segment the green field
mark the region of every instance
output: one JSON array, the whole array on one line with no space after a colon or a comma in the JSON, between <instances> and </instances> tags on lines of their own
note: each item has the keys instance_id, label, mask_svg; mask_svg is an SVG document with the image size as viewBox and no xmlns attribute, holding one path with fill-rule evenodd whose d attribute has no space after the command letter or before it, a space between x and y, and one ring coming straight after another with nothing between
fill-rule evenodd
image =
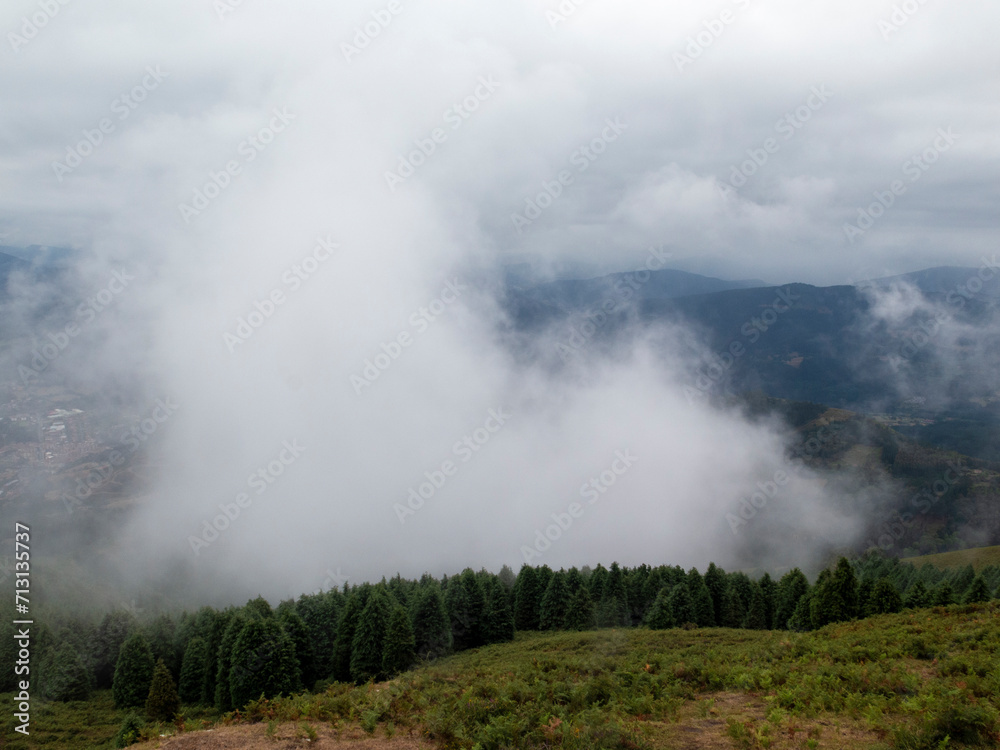
<instances>
[{"instance_id":1,"label":"green field","mask_svg":"<svg viewBox=\"0 0 1000 750\"><path fill-rule=\"evenodd\" d=\"M942 569L960 567L971 564L977 572L990 565L1000 565L1000 546L994 546L962 550L907 558L903 558L901 562L907 562L919 567L927 563Z\"/></svg>"},{"instance_id":2,"label":"green field","mask_svg":"<svg viewBox=\"0 0 1000 750\"><path fill-rule=\"evenodd\" d=\"M923 609L834 625L809 633L712 629L654 631L641 629L519 634L515 642L471 650L407 672L389 682L358 687L337 683L318 693L260 702L218 721L263 736L264 727L281 737L293 729L303 737L316 732L319 747L335 746L333 738L344 732L365 733L375 738L425 737L441 747L492 749L511 748L626 749L690 747L784 748L864 747L907 748L996 747L1000 742L1000 601L986 604ZM56 748L108 747L119 718L106 691L87 703L55 704L34 713L31 743L11 733L11 719L5 716L4 736L11 750L33 747ZM173 726L149 727L150 737L177 731ZM204 725L200 719L188 721L189 730ZM0 697L9 706L12 695Z\"/></svg>"}]
</instances>

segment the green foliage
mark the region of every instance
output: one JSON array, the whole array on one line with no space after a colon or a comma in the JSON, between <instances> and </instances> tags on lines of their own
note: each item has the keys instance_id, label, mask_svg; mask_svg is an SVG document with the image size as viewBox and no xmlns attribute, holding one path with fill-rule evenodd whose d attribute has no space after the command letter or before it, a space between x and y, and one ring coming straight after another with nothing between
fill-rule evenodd
<instances>
[{"instance_id":1,"label":"green foliage","mask_svg":"<svg viewBox=\"0 0 1000 750\"><path fill-rule=\"evenodd\" d=\"M595 608L587 585L579 571L572 567L567 575L566 584L569 596L563 626L567 630L587 630L595 627Z\"/></svg>"},{"instance_id":2,"label":"green foliage","mask_svg":"<svg viewBox=\"0 0 1000 750\"><path fill-rule=\"evenodd\" d=\"M963 598L963 603L970 604L984 603L990 600L990 591L982 575L975 577L967 589Z\"/></svg>"},{"instance_id":3,"label":"green foliage","mask_svg":"<svg viewBox=\"0 0 1000 750\"><path fill-rule=\"evenodd\" d=\"M231 684L230 680L233 661L233 648L247 621L246 617L241 611L230 617L219 646L216 672L214 702L217 709L223 712L232 710L236 707L232 703Z\"/></svg>"},{"instance_id":4,"label":"green foliage","mask_svg":"<svg viewBox=\"0 0 1000 750\"><path fill-rule=\"evenodd\" d=\"M486 580L485 587L485 598L482 622L482 636L486 644L509 642L515 638L514 617L508 594L498 577L490 575Z\"/></svg>"},{"instance_id":5,"label":"green foliage","mask_svg":"<svg viewBox=\"0 0 1000 750\"><path fill-rule=\"evenodd\" d=\"M617 562L613 562L607 573L607 577L603 584L598 606L598 627L626 627L630 625L630 613L625 585L623 572Z\"/></svg>"},{"instance_id":6,"label":"green foliage","mask_svg":"<svg viewBox=\"0 0 1000 750\"><path fill-rule=\"evenodd\" d=\"M391 607L388 595L381 586L376 586L359 618L353 641L350 668L352 680L357 683L363 683L373 679L377 681L385 679L385 673L383 669L383 654Z\"/></svg>"},{"instance_id":7,"label":"green foliage","mask_svg":"<svg viewBox=\"0 0 1000 750\"><path fill-rule=\"evenodd\" d=\"M451 632L447 614L438 584L432 581L421 588L414 601L413 628L416 652L421 658L432 660L450 653L452 646Z\"/></svg>"},{"instance_id":8,"label":"green foliage","mask_svg":"<svg viewBox=\"0 0 1000 750\"><path fill-rule=\"evenodd\" d=\"M114 673L112 689L116 708L141 708L145 703L153 677L154 665L153 655L148 642L143 634L137 631L128 637L121 647Z\"/></svg>"},{"instance_id":9,"label":"green foliage","mask_svg":"<svg viewBox=\"0 0 1000 750\"><path fill-rule=\"evenodd\" d=\"M206 682L208 666L208 646L205 640L199 636L194 636L188 643L183 656L178 689L180 699L186 704L197 704L206 702Z\"/></svg>"},{"instance_id":10,"label":"green foliage","mask_svg":"<svg viewBox=\"0 0 1000 750\"><path fill-rule=\"evenodd\" d=\"M145 722L139 714L133 712L126 715L123 720L117 733L113 739L114 748L125 748L137 743L142 739L142 732L145 727Z\"/></svg>"},{"instance_id":11,"label":"green foliage","mask_svg":"<svg viewBox=\"0 0 1000 750\"><path fill-rule=\"evenodd\" d=\"M62 701L85 700L89 697L92 686L89 670L78 652L69 641L65 641L57 648L49 647L40 665L38 681L40 696L50 701Z\"/></svg>"},{"instance_id":12,"label":"green foliage","mask_svg":"<svg viewBox=\"0 0 1000 750\"><path fill-rule=\"evenodd\" d=\"M933 591L931 595L932 604L936 606L947 606L955 603L955 598L953 589L950 583L946 581L942 581Z\"/></svg>"},{"instance_id":13,"label":"green foliage","mask_svg":"<svg viewBox=\"0 0 1000 750\"><path fill-rule=\"evenodd\" d=\"M334 670L334 647L337 631L337 624L343 597L339 592L332 591L309 595L300 596L296 604L296 610L305 623L313 651L312 674L319 678L328 678Z\"/></svg>"},{"instance_id":14,"label":"green foliage","mask_svg":"<svg viewBox=\"0 0 1000 750\"><path fill-rule=\"evenodd\" d=\"M485 603L485 595L479 578L471 568L465 568L460 577L465 592L468 610L464 629L456 631L453 623L453 635L457 648L461 647L470 648L481 646L485 643L483 618Z\"/></svg>"},{"instance_id":15,"label":"green foliage","mask_svg":"<svg viewBox=\"0 0 1000 750\"><path fill-rule=\"evenodd\" d=\"M514 615L516 629L520 631L538 630L540 622L540 606L542 594L535 568L526 564L521 567L516 580L514 588Z\"/></svg>"},{"instance_id":16,"label":"green foliage","mask_svg":"<svg viewBox=\"0 0 1000 750\"><path fill-rule=\"evenodd\" d=\"M691 568L687 577L687 582L692 601L692 621L700 627L711 627L715 625L716 617L711 592L696 568Z\"/></svg>"},{"instance_id":17,"label":"green foliage","mask_svg":"<svg viewBox=\"0 0 1000 750\"><path fill-rule=\"evenodd\" d=\"M918 579L907 591L904 601L904 605L906 609L920 608L929 606L931 597L923 581Z\"/></svg>"},{"instance_id":18,"label":"green foliage","mask_svg":"<svg viewBox=\"0 0 1000 750\"><path fill-rule=\"evenodd\" d=\"M903 610L903 602L896 587L888 577L882 577L875 583L864 613L873 615L896 613Z\"/></svg>"},{"instance_id":19,"label":"green foliage","mask_svg":"<svg viewBox=\"0 0 1000 750\"><path fill-rule=\"evenodd\" d=\"M540 630L557 630L562 629L568 608L569 602L569 595L566 584L566 573L561 570L554 573L541 599L539 623Z\"/></svg>"},{"instance_id":20,"label":"green foliage","mask_svg":"<svg viewBox=\"0 0 1000 750\"><path fill-rule=\"evenodd\" d=\"M666 606L670 613L671 621L677 626L682 626L688 623L694 623L693 603L689 588L686 583L682 582L675 585L668 595L666 602Z\"/></svg>"},{"instance_id":21,"label":"green foliage","mask_svg":"<svg viewBox=\"0 0 1000 750\"><path fill-rule=\"evenodd\" d=\"M130 634L137 626L135 618L129 611L120 609L107 613L98 628L94 670L95 682L95 687L99 689L110 688L112 684L114 672L122 645Z\"/></svg>"},{"instance_id":22,"label":"green foliage","mask_svg":"<svg viewBox=\"0 0 1000 750\"><path fill-rule=\"evenodd\" d=\"M145 710L147 718L152 721L170 722L180 710L180 701L174 681L164 661L159 659L154 670L153 677L145 704Z\"/></svg>"},{"instance_id":23,"label":"green foliage","mask_svg":"<svg viewBox=\"0 0 1000 750\"><path fill-rule=\"evenodd\" d=\"M274 612L268 601L261 596L259 596L254 599L249 600L243 609L246 616L251 618L258 617L266 619L274 616Z\"/></svg>"},{"instance_id":24,"label":"green foliage","mask_svg":"<svg viewBox=\"0 0 1000 750\"><path fill-rule=\"evenodd\" d=\"M676 623L671 612L670 606L668 601L670 593L666 587L661 589L647 613L646 620L646 624L649 628L659 630L675 627Z\"/></svg>"},{"instance_id":25,"label":"green foliage","mask_svg":"<svg viewBox=\"0 0 1000 750\"><path fill-rule=\"evenodd\" d=\"M743 628L751 630L762 630L767 629L767 614L763 589L759 584L754 583L752 591L750 604L742 624Z\"/></svg>"},{"instance_id":26,"label":"green foliage","mask_svg":"<svg viewBox=\"0 0 1000 750\"><path fill-rule=\"evenodd\" d=\"M293 642L275 618L254 617L245 622L233 645L229 675L229 689L233 708L239 709L252 700L262 696L269 698L293 692L300 680Z\"/></svg>"},{"instance_id":27,"label":"green foliage","mask_svg":"<svg viewBox=\"0 0 1000 750\"><path fill-rule=\"evenodd\" d=\"M783 575L778 584L775 596L775 611L772 626L779 629L788 627L788 623L795 612L801 598L809 593L809 585L805 576L799 568L795 568Z\"/></svg>"},{"instance_id":28,"label":"green foliage","mask_svg":"<svg viewBox=\"0 0 1000 750\"><path fill-rule=\"evenodd\" d=\"M291 606L283 609L279 607L277 614L278 622L289 637L293 645L295 658L301 679L301 684L297 685L296 689L303 687L311 688L318 678L315 668L316 663L311 641L308 630L303 620Z\"/></svg>"},{"instance_id":29,"label":"green foliage","mask_svg":"<svg viewBox=\"0 0 1000 750\"><path fill-rule=\"evenodd\" d=\"M370 588L363 587L352 592L348 597L337 626L337 633L334 645L334 653L332 678L344 682L351 682L351 663L354 640L361 615L370 594Z\"/></svg>"},{"instance_id":30,"label":"green foliage","mask_svg":"<svg viewBox=\"0 0 1000 750\"><path fill-rule=\"evenodd\" d=\"M390 678L409 669L415 661L415 639L407 610L402 606L396 605L393 609L388 621L385 635L382 659L382 673Z\"/></svg>"},{"instance_id":31,"label":"green foliage","mask_svg":"<svg viewBox=\"0 0 1000 750\"><path fill-rule=\"evenodd\" d=\"M724 571L713 563L709 565L704 577L704 582L710 593L712 600L715 619L714 625L720 625L723 606L723 600L727 584L726 575Z\"/></svg>"}]
</instances>

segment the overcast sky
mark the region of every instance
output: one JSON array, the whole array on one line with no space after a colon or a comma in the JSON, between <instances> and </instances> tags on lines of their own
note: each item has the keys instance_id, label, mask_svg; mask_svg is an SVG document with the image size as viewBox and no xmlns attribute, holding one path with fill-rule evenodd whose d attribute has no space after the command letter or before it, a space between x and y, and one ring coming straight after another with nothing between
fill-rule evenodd
<instances>
[{"instance_id":1,"label":"overcast sky","mask_svg":"<svg viewBox=\"0 0 1000 750\"><path fill-rule=\"evenodd\" d=\"M357 3L257 0L7 2L0 11L0 245L71 245L141 278L115 304L113 341L93 353L97 372L132 366L151 373L147 409L168 395L181 406L170 420L153 508L123 546L140 557L156 551L237 575L281 567L281 586L318 587L329 566L356 577L521 562L520 548L580 496L579 488L630 449L639 459L620 480L618 510L578 521L576 535L539 563L645 562L676 544L672 562L704 565L730 532L724 514L782 461L782 436L687 402L661 357L672 348L643 342L618 362L595 365L568 384L516 368L494 340L495 303L464 282L501 263L527 261L544 268L576 263L617 271L640 266L654 245L670 253L673 267L727 277L833 284L941 265L976 266L996 250L1000 114L996 3L746 0L698 3L403 0ZM295 439L307 448L209 549L193 553L189 539ZM464 461L453 447L501 407L514 415L415 516L401 521L395 505L447 460ZM383 354L392 361L375 379L364 376L366 361ZM816 514L808 523L844 541L835 520ZM250 333L240 321L272 309ZM139 335L127 323L151 320Z\"/></svg>"}]
</instances>

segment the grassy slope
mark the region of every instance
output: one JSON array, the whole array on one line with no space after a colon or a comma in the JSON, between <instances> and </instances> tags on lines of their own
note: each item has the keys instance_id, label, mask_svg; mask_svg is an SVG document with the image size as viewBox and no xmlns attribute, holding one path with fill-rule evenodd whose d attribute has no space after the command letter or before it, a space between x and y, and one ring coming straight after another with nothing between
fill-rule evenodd
<instances>
[{"instance_id":1,"label":"grassy slope","mask_svg":"<svg viewBox=\"0 0 1000 750\"><path fill-rule=\"evenodd\" d=\"M944 739L997 743L1000 702L1000 601L986 605L928 609L831 626L815 633L761 632L719 629L654 631L636 630L522 635L512 644L492 646L450 657L402 675L391 682L357 688L336 684L323 693L263 702L223 721L231 725L244 721L315 722L323 748L335 732L364 730L381 737L429 737L441 746L495 748L509 747L622 748L721 747L880 747L934 748ZM74 708L58 706L35 712L33 742L10 741L11 750L30 747L64 748L111 747L96 740L110 736L117 720L104 692L97 701ZM200 747L195 734L186 734L183 748ZM10 738L10 720L4 716L4 739ZM180 738L163 742L163 748L182 742ZM220 734L203 735L217 744Z\"/></svg>"},{"instance_id":2,"label":"grassy slope","mask_svg":"<svg viewBox=\"0 0 1000 750\"><path fill-rule=\"evenodd\" d=\"M901 560L919 567L927 563L939 568L963 567L971 563L977 572L988 565L1000 565L1000 546L976 548L907 558Z\"/></svg>"}]
</instances>

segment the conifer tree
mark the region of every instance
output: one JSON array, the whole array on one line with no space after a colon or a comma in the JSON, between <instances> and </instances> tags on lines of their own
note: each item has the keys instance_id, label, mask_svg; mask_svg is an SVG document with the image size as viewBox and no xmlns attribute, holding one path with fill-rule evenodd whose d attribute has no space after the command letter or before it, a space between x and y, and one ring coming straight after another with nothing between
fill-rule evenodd
<instances>
[{"instance_id":1,"label":"conifer tree","mask_svg":"<svg viewBox=\"0 0 1000 750\"><path fill-rule=\"evenodd\" d=\"M248 601L244 608L244 613L249 617L260 617L266 619L274 616L274 612L270 604L262 596L258 595L257 597Z\"/></svg>"},{"instance_id":2,"label":"conifer tree","mask_svg":"<svg viewBox=\"0 0 1000 750\"><path fill-rule=\"evenodd\" d=\"M214 614L207 637L207 653L204 700L207 705L214 705L216 696L216 684L218 668L218 661L221 649L221 644L229 624L235 613L231 608Z\"/></svg>"},{"instance_id":3,"label":"conifer tree","mask_svg":"<svg viewBox=\"0 0 1000 750\"><path fill-rule=\"evenodd\" d=\"M206 681L208 662L208 649L207 644L203 638L195 635L188 643L183 656L178 688L179 698L186 704L200 704L205 700L206 692Z\"/></svg>"},{"instance_id":4,"label":"conifer tree","mask_svg":"<svg viewBox=\"0 0 1000 750\"><path fill-rule=\"evenodd\" d=\"M330 591L300 596L296 604L296 611L302 619L306 626L313 652L314 663L311 674L318 679L331 677L334 667L334 648L337 632L337 624L343 604L343 596L337 591Z\"/></svg>"},{"instance_id":5,"label":"conifer tree","mask_svg":"<svg viewBox=\"0 0 1000 750\"><path fill-rule=\"evenodd\" d=\"M334 646L334 661L333 678L344 683L352 681L351 670L351 663L354 639L362 612L370 595L371 587L366 585L356 589L349 594L339 619Z\"/></svg>"},{"instance_id":6,"label":"conifer tree","mask_svg":"<svg viewBox=\"0 0 1000 750\"><path fill-rule=\"evenodd\" d=\"M389 618L391 613L391 602L383 587L380 585L375 587L366 605L359 618L353 641L350 666L352 680L358 684L373 680L380 681L386 678L383 669L383 654Z\"/></svg>"},{"instance_id":7,"label":"conifer tree","mask_svg":"<svg viewBox=\"0 0 1000 750\"><path fill-rule=\"evenodd\" d=\"M146 716L150 721L171 722L180 709L180 701L173 678L163 659L159 659L155 667L145 705Z\"/></svg>"},{"instance_id":8,"label":"conifer tree","mask_svg":"<svg viewBox=\"0 0 1000 750\"><path fill-rule=\"evenodd\" d=\"M874 584L866 610L872 615L895 613L900 612L903 608L903 602L896 587L888 576L883 576Z\"/></svg>"},{"instance_id":9,"label":"conifer tree","mask_svg":"<svg viewBox=\"0 0 1000 750\"><path fill-rule=\"evenodd\" d=\"M710 562L704 578L705 584L711 594L713 605L713 612L716 618L712 625L721 625L721 615L723 603L723 599L726 588L726 579L725 572L716 566L714 562Z\"/></svg>"},{"instance_id":10,"label":"conifer tree","mask_svg":"<svg viewBox=\"0 0 1000 750\"><path fill-rule=\"evenodd\" d=\"M613 562L607 574L598 608L598 627L627 627L630 623L629 609L623 574L617 562Z\"/></svg>"},{"instance_id":11,"label":"conifer tree","mask_svg":"<svg viewBox=\"0 0 1000 750\"><path fill-rule=\"evenodd\" d=\"M76 648L69 641L65 640L56 648L51 646L46 649L46 655L41 661L39 672L39 681L40 695L47 700L63 702L68 701L87 700L91 691L90 673Z\"/></svg>"},{"instance_id":12,"label":"conifer tree","mask_svg":"<svg viewBox=\"0 0 1000 750\"><path fill-rule=\"evenodd\" d=\"M415 661L415 639L407 610L402 605L396 605L392 610L388 622L385 635L382 659L382 673L390 678L409 669Z\"/></svg>"},{"instance_id":13,"label":"conifer tree","mask_svg":"<svg viewBox=\"0 0 1000 750\"><path fill-rule=\"evenodd\" d=\"M604 589L608 575L608 571L602 564L598 564L592 571L586 581L588 585L591 598L596 607L602 601L604 594Z\"/></svg>"},{"instance_id":14,"label":"conifer tree","mask_svg":"<svg viewBox=\"0 0 1000 750\"><path fill-rule=\"evenodd\" d=\"M421 658L432 660L451 652L452 644L451 632L448 617L440 590L435 581L422 587L416 596L414 601L413 624L416 652Z\"/></svg>"},{"instance_id":15,"label":"conifer tree","mask_svg":"<svg viewBox=\"0 0 1000 750\"><path fill-rule=\"evenodd\" d=\"M497 576L490 576L486 584L484 612L482 622L483 638L487 644L508 642L513 640L515 633L513 612L506 589Z\"/></svg>"},{"instance_id":16,"label":"conifer tree","mask_svg":"<svg viewBox=\"0 0 1000 750\"><path fill-rule=\"evenodd\" d=\"M955 596L951 585L948 581L943 581L932 591L932 602L934 606L947 606L955 603Z\"/></svg>"},{"instance_id":17,"label":"conifer tree","mask_svg":"<svg viewBox=\"0 0 1000 750\"><path fill-rule=\"evenodd\" d=\"M574 566L568 573L566 579L566 586L568 594L567 609L563 624L563 629L580 631L592 629L595 624L595 612L589 589L581 573Z\"/></svg>"},{"instance_id":18,"label":"conifer tree","mask_svg":"<svg viewBox=\"0 0 1000 750\"><path fill-rule=\"evenodd\" d=\"M815 589L811 589L799 598L791 616L788 621L788 629L793 631L800 632L807 631L812 629L812 602L814 597Z\"/></svg>"},{"instance_id":19,"label":"conifer tree","mask_svg":"<svg viewBox=\"0 0 1000 750\"><path fill-rule=\"evenodd\" d=\"M445 591L444 604L448 615L449 627L452 635L454 651L466 650L473 647L472 628L472 618L466 589L461 576L455 576L449 581Z\"/></svg>"},{"instance_id":20,"label":"conifer tree","mask_svg":"<svg viewBox=\"0 0 1000 750\"><path fill-rule=\"evenodd\" d=\"M724 592L722 610L720 621L720 626L728 628L740 628L744 620L746 614L746 610L743 606L741 598L738 593L736 585L730 580Z\"/></svg>"},{"instance_id":21,"label":"conifer tree","mask_svg":"<svg viewBox=\"0 0 1000 750\"><path fill-rule=\"evenodd\" d=\"M292 693L301 680L292 641L275 617L253 616L246 622L233 644L229 677L231 703L234 709L240 709L247 703L260 697L271 698Z\"/></svg>"},{"instance_id":22,"label":"conifer tree","mask_svg":"<svg viewBox=\"0 0 1000 750\"><path fill-rule=\"evenodd\" d=\"M775 623L775 614L777 606L777 584L774 582L769 573L765 572L758 582L763 598L765 621L765 629L779 628Z\"/></svg>"},{"instance_id":23,"label":"conifer tree","mask_svg":"<svg viewBox=\"0 0 1000 750\"><path fill-rule=\"evenodd\" d=\"M989 589L983 577L980 575L975 577L967 589L963 599L963 603L968 604L984 603L990 601L990 594Z\"/></svg>"},{"instance_id":24,"label":"conifer tree","mask_svg":"<svg viewBox=\"0 0 1000 750\"><path fill-rule=\"evenodd\" d=\"M928 607L930 603L930 594L922 580L916 580L909 588L906 593L904 601L904 606L909 609Z\"/></svg>"},{"instance_id":25,"label":"conifer tree","mask_svg":"<svg viewBox=\"0 0 1000 750\"><path fill-rule=\"evenodd\" d=\"M293 645L296 663L298 664L301 684L295 686L296 691L303 687L311 689L319 676L315 671L315 660L312 644L308 630L303 620L295 610L293 605L283 609L279 607L277 614L278 621L282 628L288 635Z\"/></svg>"},{"instance_id":26,"label":"conifer tree","mask_svg":"<svg viewBox=\"0 0 1000 750\"><path fill-rule=\"evenodd\" d=\"M562 569L553 575L541 599L540 612L540 630L559 630L563 627L569 602L569 597L566 585L566 573Z\"/></svg>"},{"instance_id":27,"label":"conifer tree","mask_svg":"<svg viewBox=\"0 0 1000 750\"><path fill-rule=\"evenodd\" d=\"M682 626L688 623L694 622L693 602L691 597L689 588L685 581L677 584L669 593L666 604L671 616L671 619L676 626Z\"/></svg>"},{"instance_id":28,"label":"conifer tree","mask_svg":"<svg viewBox=\"0 0 1000 750\"><path fill-rule=\"evenodd\" d=\"M468 629L465 637L470 647L477 647L484 644L483 624L482 619L485 602L485 595L479 578L471 568L466 568L461 575L461 580L465 590L468 607Z\"/></svg>"},{"instance_id":29,"label":"conifer tree","mask_svg":"<svg viewBox=\"0 0 1000 750\"><path fill-rule=\"evenodd\" d=\"M972 584L976 576L974 568L971 564L967 564L954 575L951 584L952 591L956 602L963 599L968 589Z\"/></svg>"},{"instance_id":30,"label":"conifer tree","mask_svg":"<svg viewBox=\"0 0 1000 750\"><path fill-rule=\"evenodd\" d=\"M97 635L95 674L95 688L100 689L112 687L113 677L121 648L127 638L138 626L134 616L130 611L119 609L106 614L99 627Z\"/></svg>"},{"instance_id":31,"label":"conifer tree","mask_svg":"<svg viewBox=\"0 0 1000 750\"><path fill-rule=\"evenodd\" d=\"M540 604L543 591L539 590L537 574L535 569L525 563L519 571L514 588L514 614L516 630L526 631L539 629L540 617Z\"/></svg>"},{"instance_id":32,"label":"conifer tree","mask_svg":"<svg viewBox=\"0 0 1000 750\"><path fill-rule=\"evenodd\" d=\"M693 622L700 627L710 627L714 626L716 619L711 593L697 569L692 566L687 576L687 582L692 601Z\"/></svg>"},{"instance_id":33,"label":"conifer tree","mask_svg":"<svg viewBox=\"0 0 1000 750\"><path fill-rule=\"evenodd\" d=\"M657 595L647 613L646 624L649 628L659 630L672 628L677 626L671 613L671 608L669 602L669 591L665 586Z\"/></svg>"},{"instance_id":34,"label":"conifer tree","mask_svg":"<svg viewBox=\"0 0 1000 750\"><path fill-rule=\"evenodd\" d=\"M766 629L767 625L766 620L766 610L763 591L759 584L754 583L752 589L750 605L741 624L744 629L755 630L761 630Z\"/></svg>"},{"instance_id":35,"label":"conifer tree","mask_svg":"<svg viewBox=\"0 0 1000 750\"><path fill-rule=\"evenodd\" d=\"M216 673L214 699L216 708L221 712L225 712L233 710L230 680L231 669L233 662L233 648L248 619L240 609L230 617L221 641L216 662Z\"/></svg>"},{"instance_id":36,"label":"conifer tree","mask_svg":"<svg viewBox=\"0 0 1000 750\"><path fill-rule=\"evenodd\" d=\"M778 584L775 599L775 611L772 626L777 629L789 628L789 621L794 613L801 598L809 593L808 580L799 568L795 568L783 575Z\"/></svg>"},{"instance_id":37,"label":"conifer tree","mask_svg":"<svg viewBox=\"0 0 1000 750\"><path fill-rule=\"evenodd\" d=\"M135 631L127 638L121 647L114 673L112 689L115 706L119 709L139 707L143 706L148 695L154 669L153 655L147 639L140 631Z\"/></svg>"}]
</instances>

